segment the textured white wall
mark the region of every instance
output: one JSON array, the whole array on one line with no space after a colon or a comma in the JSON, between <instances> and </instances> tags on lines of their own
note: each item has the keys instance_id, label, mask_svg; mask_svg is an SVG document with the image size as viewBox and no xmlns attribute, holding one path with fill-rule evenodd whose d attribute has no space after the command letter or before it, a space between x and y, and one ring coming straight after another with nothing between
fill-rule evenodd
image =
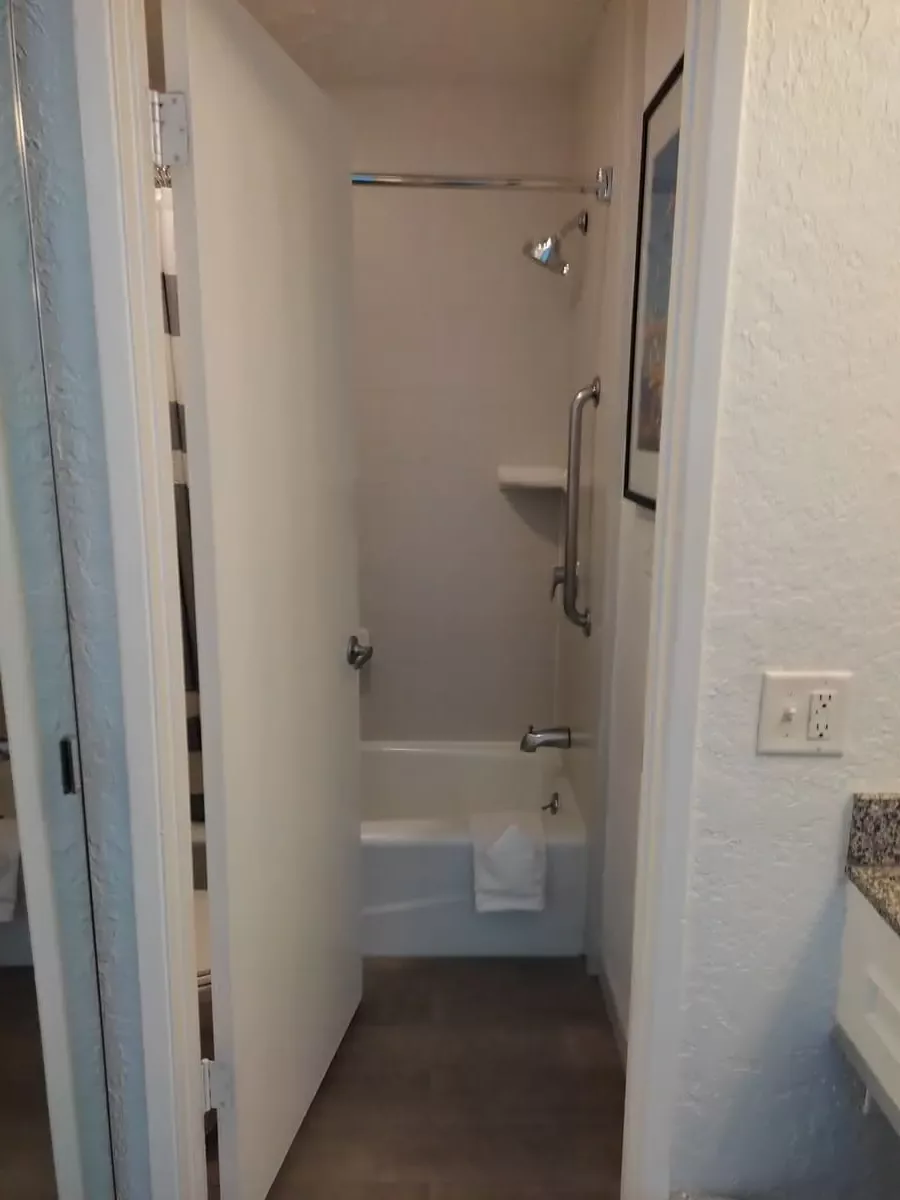
<instances>
[{"instance_id":1,"label":"textured white wall","mask_svg":"<svg viewBox=\"0 0 900 1200\"><path fill-rule=\"evenodd\" d=\"M900 1143L877 1116L865 1121L859 1113L862 1091L831 1041L846 886L842 876L850 795L857 787L896 786L900 772L900 644L897 620L900 568L896 534L900 492L897 380L900 375L900 226L896 220L900 177L900 7L860 0L757 0L750 29L728 317L720 402L693 814L692 855L686 913L683 1039L672 1184L701 1192L811 1200L895 1198L900 1177ZM836 760L758 758L754 751L761 671L766 666L848 668L856 673L848 754Z\"/></svg>"},{"instance_id":2,"label":"textured white wall","mask_svg":"<svg viewBox=\"0 0 900 1200\"><path fill-rule=\"evenodd\" d=\"M57 682L71 652L82 774L82 810L60 795L47 813L56 857L64 947L75 963L65 963L75 1051L83 1061L106 1069L110 1123L97 1100L88 1095L78 1115L91 1129L94 1154L85 1161L97 1180L109 1176L110 1133L116 1166L116 1188L123 1197L149 1195L149 1156L140 1017L127 774L108 496L75 66L72 4L32 0L17 5L21 99L34 226L47 396L42 395L40 369L32 365L24 383L6 394L12 490L22 489L17 515L22 535L23 570L29 582L39 719L45 710L54 717L56 737L73 729L73 716L59 719L71 700ZM19 235L3 267L27 260L27 239L15 228L14 159L6 154L0 207L8 236ZM9 303L3 309L9 359L30 353L27 328ZM74 900L86 832L92 887L90 907ZM95 946L103 1024L102 1049L96 1028L97 976L89 947ZM48 739L46 777L58 779L58 748ZM48 619L65 598L58 628ZM94 1195L106 1196L108 1184L96 1183ZM61 547L66 597L59 577ZM62 638L63 655L50 637Z\"/></svg>"},{"instance_id":3,"label":"textured white wall","mask_svg":"<svg viewBox=\"0 0 900 1200\"><path fill-rule=\"evenodd\" d=\"M509 739L553 718L557 619L548 598L561 510L558 496L500 494L495 477L498 463L564 464L574 282L530 266L520 251L527 237L551 231L579 209L577 196L356 189L354 194L356 387L360 412L361 615L375 642L376 656L361 685L364 738ZM352 126L357 170L567 174L571 171L572 109L570 97L551 92L476 88L362 89L335 92ZM576 257L586 249L577 235L567 246Z\"/></svg>"}]
</instances>

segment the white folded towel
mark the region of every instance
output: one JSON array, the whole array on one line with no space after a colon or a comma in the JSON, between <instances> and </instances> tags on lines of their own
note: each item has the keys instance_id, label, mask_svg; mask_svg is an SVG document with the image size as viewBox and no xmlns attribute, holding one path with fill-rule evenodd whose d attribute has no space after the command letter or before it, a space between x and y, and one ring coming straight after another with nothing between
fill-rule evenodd
<instances>
[{"instance_id":1,"label":"white folded towel","mask_svg":"<svg viewBox=\"0 0 900 1200\"><path fill-rule=\"evenodd\" d=\"M542 820L540 814L523 811L477 814L469 818L473 849L475 903L477 912L492 912L517 910L538 911L543 909L545 903L546 847Z\"/></svg>"},{"instance_id":2,"label":"white folded towel","mask_svg":"<svg viewBox=\"0 0 900 1200\"><path fill-rule=\"evenodd\" d=\"M20 857L20 846L16 820L10 818L0 819L0 922L11 922L14 916L18 892Z\"/></svg>"}]
</instances>

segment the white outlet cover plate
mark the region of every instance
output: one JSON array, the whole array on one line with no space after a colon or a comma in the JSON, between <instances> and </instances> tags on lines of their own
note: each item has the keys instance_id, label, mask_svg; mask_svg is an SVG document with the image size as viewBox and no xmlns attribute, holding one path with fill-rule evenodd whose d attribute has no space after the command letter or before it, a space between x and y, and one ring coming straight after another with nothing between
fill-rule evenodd
<instances>
[{"instance_id":1,"label":"white outlet cover plate","mask_svg":"<svg viewBox=\"0 0 900 1200\"><path fill-rule=\"evenodd\" d=\"M815 757L840 756L845 752L852 673L847 671L805 672L766 670L764 674L758 727L757 752L762 755L803 755ZM827 741L819 741L809 737L809 716L812 694L821 691L833 691L834 699L829 719L830 735Z\"/></svg>"}]
</instances>

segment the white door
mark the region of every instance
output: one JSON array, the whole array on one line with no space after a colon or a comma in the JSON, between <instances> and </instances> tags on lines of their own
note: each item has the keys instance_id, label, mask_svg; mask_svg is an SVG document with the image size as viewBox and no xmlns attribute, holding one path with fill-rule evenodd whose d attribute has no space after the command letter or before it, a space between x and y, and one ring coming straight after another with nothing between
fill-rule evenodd
<instances>
[{"instance_id":1,"label":"white door","mask_svg":"<svg viewBox=\"0 0 900 1200\"><path fill-rule=\"evenodd\" d=\"M197 596L216 1059L233 1073L233 1102L218 1114L222 1200L263 1200L284 1158L361 998L359 935L358 677L345 660L346 643L358 625L354 445L349 363L351 216L349 150L332 105L235 0L165 0L164 24L167 88L188 95L190 162L172 170Z\"/></svg>"}]
</instances>

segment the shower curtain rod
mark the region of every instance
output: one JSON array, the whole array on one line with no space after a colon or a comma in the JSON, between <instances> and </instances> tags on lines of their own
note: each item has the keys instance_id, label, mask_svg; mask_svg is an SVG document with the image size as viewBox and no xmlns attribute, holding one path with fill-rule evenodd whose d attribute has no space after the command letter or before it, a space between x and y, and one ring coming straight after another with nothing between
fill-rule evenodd
<instances>
[{"instance_id":1,"label":"shower curtain rod","mask_svg":"<svg viewBox=\"0 0 900 1200\"><path fill-rule=\"evenodd\" d=\"M383 173L365 172L353 174L351 178L353 186L478 190L541 191L596 195L599 200L609 202L612 194L612 167L599 168L595 178L589 181L560 177L493 176L468 176L452 174Z\"/></svg>"},{"instance_id":2,"label":"shower curtain rod","mask_svg":"<svg viewBox=\"0 0 900 1200\"><path fill-rule=\"evenodd\" d=\"M364 187L389 187L430 189L536 191L595 195L598 200L608 204L612 199L613 168L601 168L594 180L588 182L557 177L514 177L496 176L470 177L459 175L356 173L351 176L352 185ZM155 166L155 184L158 189L171 187L170 168Z\"/></svg>"}]
</instances>

